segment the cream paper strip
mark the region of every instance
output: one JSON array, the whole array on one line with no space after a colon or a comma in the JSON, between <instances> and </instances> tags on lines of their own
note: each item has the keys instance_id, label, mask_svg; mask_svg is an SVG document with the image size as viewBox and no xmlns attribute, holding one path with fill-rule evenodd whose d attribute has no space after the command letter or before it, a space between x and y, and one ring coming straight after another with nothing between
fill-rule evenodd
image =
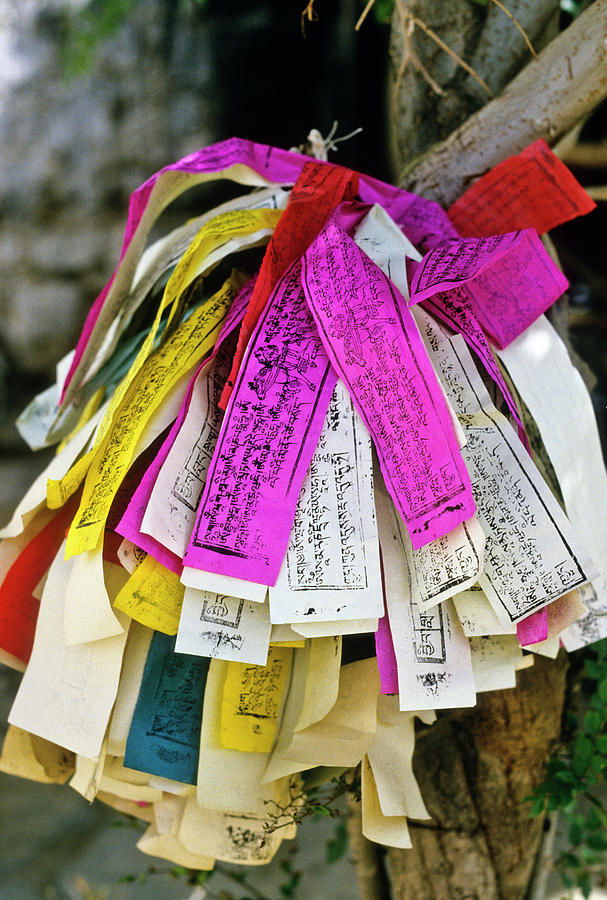
<instances>
[{"instance_id":1,"label":"cream paper strip","mask_svg":"<svg viewBox=\"0 0 607 900\"><path fill-rule=\"evenodd\" d=\"M317 638L325 636L370 633L377 631L378 623L378 618L373 619L339 620L331 622L313 622L297 623L293 625L293 630L299 634L306 638Z\"/></svg>"},{"instance_id":2,"label":"cream paper strip","mask_svg":"<svg viewBox=\"0 0 607 900\"><path fill-rule=\"evenodd\" d=\"M282 776L317 766L354 766L358 764L373 741L376 729L376 714L379 680L375 658L358 661L341 667L339 675L339 691L335 702L328 713L311 725L299 731L295 730L302 712L306 691L313 697L314 691L307 683L309 678L321 680L322 674L310 666L310 659L297 655L304 652L295 650L295 659L299 666L294 672L277 743L264 776L264 783Z\"/></svg>"},{"instance_id":3,"label":"cream paper strip","mask_svg":"<svg viewBox=\"0 0 607 900\"><path fill-rule=\"evenodd\" d=\"M265 601L268 590L267 586L231 576L212 573L186 566L183 570L181 578L182 583L188 587L219 594L260 603Z\"/></svg>"},{"instance_id":4,"label":"cream paper strip","mask_svg":"<svg viewBox=\"0 0 607 900\"><path fill-rule=\"evenodd\" d=\"M32 654L9 716L10 723L40 736L87 758L99 757L112 707L116 696L127 632L100 641L72 646L66 645L63 634L64 597L73 564L63 558L63 546L51 566L42 599Z\"/></svg>"},{"instance_id":5,"label":"cream paper strip","mask_svg":"<svg viewBox=\"0 0 607 900\"><path fill-rule=\"evenodd\" d=\"M562 638L567 650L572 651L607 635L607 480L595 417L589 395L579 373L571 363L567 349L545 317L541 317L507 348L498 354L537 425L560 486L568 517L598 569L598 576L592 580L595 596L586 592L585 599L589 612L566 630Z\"/></svg>"},{"instance_id":6,"label":"cream paper strip","mask_svg":"<svg viewBox=\"0 0 607 900\"><path fill-rule=\"evenodd\" d=\"M382 811L373 771L368 758L365 756L361 768L361 781L362 833L367 839L380 844L405 849L410 849L412 844L408 829L406 816L386 816Z\"/></svg>"},{"instance_id":7,"label":"cream paper strip","mask_svg":"<svg viewBox=\"0 0 607 900\"><path fill-rule=\"evenodd\" d=\"M516 636L506 635L472 637L470 641L473 670L477 692L516 688L516 669L522 658L522 652Z\"/></svg>"},{"instance_id":8,"label":"cream paper strip","mask_svg":"<svg viewBox=\"0 0 607 900\"><path fill-rule=\"evenodd\" d=\"M411 577L395 511L383 486L379 484L376 493L376 504L383 564L385 599L397 664L400 709L411 711L475 706L476 698L469 645L450 599L430 610L423 610L414 602Z\"/></svg>"},{"instance_id":9,"label":"cream paper strip","mask_svg":"<svg viewBox=\"0 0 607 900\"><path fill-rule=\"evenodd\" d=\"M100 640L122 634L124 627L113 611L111 602L129 577L123 568L115 565L104 563L102 548L86 552L75 558L68 580L64 600L64 611L63 616L64 638L67 645L76 645Z\"/></svg>"},{"instance_id":10,"label":"cream paper strip","mask_svg":"<svg viewBox=\"0 0 607 900\"><path fill-rule=\"evenodd\" d=\"M415 732L414 713L399 711L399 701L397 696L380 695L378 703L376 737L366 753L373 773L381 811L384 816L405 816L417 819L430 819L422 797L412 767L412 762L415 745Z\"/></svg>"},{"instance_id":11,"label":"cream paper strip","mask_svg":"<svg viewBox=\"0 0 607 900\"><path fill-rule=\"evenodd\" d=\"M469 637L489 635L516 634L516 628L514 624L504 625L497 616L493 608L480 586L478 589L470 590L455 595L453 599L457 614L465 634Z\"/></svg>"},{"instance_id":12,"label":"cream paper strip","mask_svg":"<svg viewBox=\"0 0 607 900\"><path fill-rule=\"evenodd\" d=\"M342 383L338 382L333 394L321 434L299 497L288 549L275 586L269 589L271 622L289 624L364 619L383 615L378 541L373 496L372 450L370 436Z\"/></svg>"},{"instance_id":13,"label":"cream paper strip","mask_svg":"<svg viewBox=\"0 0 607 900\"><path fill-rule=\"evenodd\" d=\"M165 794L161 802L154 804L153 822L137 843L137 847L141 852L169 860L174 864L197 870L208 871L213 868L215 861L212 857L204 856L198 853L190 853L178 840L178 831L182 816L185 803L184 799Z\"/></svg>"},{"instance_id":14,"label":"cream paper strip","mask_svg":"<svg viewBox=\"0 0 607 900\"><path fill-rule=\"evenodd\" d=\"M477 515L486 536L484 573L478 579L499 618L507 624L515 623L585 582L594 574L584 546L507 421L493 406L464 341L459 335L451 336L423 310L416 307L415 314L436 370L459 417L468 439L462 452L470 473L477 506Z\"/></svg>"},{"instance_id":15,"label":"cream paper strip","mask_svg":"<svg viewBox=\"0 0 607 900\"><path fill-rule=\"evenodd\" d=\"M209 667L204 698L196 795L198 806L218 812L264 816L268 810L267 802L285 802L283 782L262 785L261 780L271 754L260 752L245 752L222 747L220 735L223 686L227 673L228 663L222 660L212 660Z\"/></svg>"},{"instance_id":16,"label":"cream paper strip","mask_svg":"<svg viewBox=\"0 0 607 900\"><path fill-rule=\"evenodd\" d=\"M220 861L247 866L261 865L269 863L275 854L284 836L284 829L267 834L263 824L269 824L269 818L230 814L201 808L197 805L195 797L189 796L186 801L178 833L179 842L190 852L197 853L202 849L210 856Z\"/></svg>"}]
</instances>

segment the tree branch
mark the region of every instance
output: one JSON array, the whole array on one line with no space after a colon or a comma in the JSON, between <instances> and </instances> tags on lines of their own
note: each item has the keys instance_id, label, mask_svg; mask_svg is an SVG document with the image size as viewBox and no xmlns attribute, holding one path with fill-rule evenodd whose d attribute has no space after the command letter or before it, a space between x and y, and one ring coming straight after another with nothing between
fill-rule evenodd
<instances>
[{"instance_id":1,"label":"tree branch","mask_svg":"<svg viewBox=\"0 0 607 900\"><path fill-rule=\"evenodd\" d=\"M489 103L470 118L448 138L406 168L399 180L402 185L447 207L477 178L506 157L519 152L530 143L542 136L553 144L590 112L607 94L607 0L596 0L576 21L543 50L538 59L531 62L511 83L501 96Z\"/></svg>"}]
</instances>

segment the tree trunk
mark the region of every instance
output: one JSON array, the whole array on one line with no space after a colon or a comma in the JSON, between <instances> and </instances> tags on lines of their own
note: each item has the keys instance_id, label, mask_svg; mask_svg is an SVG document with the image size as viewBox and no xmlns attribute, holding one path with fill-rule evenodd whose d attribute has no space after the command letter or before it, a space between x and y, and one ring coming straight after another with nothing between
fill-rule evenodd
<instances>
[{"instance_id":1,"label":"tree trunk","mask_svg":"<svg viewBox=\"0 0 607 900\"><path fill-rule=\"evenodd\" d=\"M541 136L554 143L607 94L607 0L598 0L572 25L517 75L500 97L491 100L480 79L496 94L531 56L527 44L515 26L495 5L489 10L465 0L438 3L433 0L396 0L391 43L392 87L391 141L394 167L401 184L448 207L472 181L495 164ZM524 799L542 779L546 761L560 737L566 682L567 659L562 655L555 662L538 657L533 668L519 673L518 689L481 694L476 709L440 714L437 724L419 733L413 765L433 822L412 824L413 850L388 849L386 853L393 900L525 900L546 823L540 818L531 821ZM540 45L560 4L554 0L507 0L506 7L514 13L533 43ZM413 28L408 12L419 18L474 69L476 78L438 47L419 26ZM422 66L402 63L410 49Z\"/></svg>"},{"instance_id":2,"label":"tree trunk","mask_svg":"<svg viewBox=\"0 0 607 900\"><path fill-rule=\"evenodd\" d=\"M472 710L449 712L418 737L413 766L433 822L412 824L412 851L389 849L388 856L394 900L522 900L525 896L545 826L541 818L529 820L529 807L522 801L543 778L543 771L549 751L560 733L565 688L566 658L563 653L556 662L537 657L534 667L519 674L518 689L480 694L477 707Z\"/></svg>"}]
</instances>

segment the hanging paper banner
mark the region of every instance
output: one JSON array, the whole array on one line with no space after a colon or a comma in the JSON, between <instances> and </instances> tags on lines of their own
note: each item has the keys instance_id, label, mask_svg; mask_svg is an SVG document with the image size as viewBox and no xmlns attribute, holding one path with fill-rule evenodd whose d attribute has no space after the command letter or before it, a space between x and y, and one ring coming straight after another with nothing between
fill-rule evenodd
<instances>
[{"instance_id":1,"label":"hanging paper banner","mask_svg":"<svg viewBox=\"0 0 607 900\"><path fill-rule=\"evenodd\" d=\"M275 586L270 588L270 615L274 623L311 622L367 618L383 614L378 544L374 510L371 442L368 432L353 405L344 386L339 382L333 393L323 428L299 498L287 553Z\"/></svg>"},{"instance_id":2,"label":"hanging paper banner","mask_svg":"<svg viewBox=\"0 0 607 900\"><path fill-rule=\"evenodd\" d=\"M421 309L416 314L433 362L466 433L467 443L462 452L470 470L477 506L477 516L486 536L484 572L478 580L499 617L507 624L516 623L571 590L585 583L595 573L583 546L560 507L521 445L509 424L494 408L462 338L458 335L450 336Z\"/></svg>"},{"instance_id":3,"label":"hanging paper banner","mask_svg":"<svg viewBox=\"0 0 607 900\"><path fill-rule=\"evenodd\" d=\"M208 663L207 659L174 653L175 639L156 631L150 646L126 747L124 763L127 767L188 784L196 784L203 695Z\"/></svg>"},{"instance_id":4,"label":"hanging paper banner","mask_svg":"<svg viewBox=\"0 0 607 900\"><path fill-rule=\"evenodd\" d=\"M336 378L324 351L300 284L300 268L296 263L284 276L263 313L248 348L225 416L207 477L190 543L184 561L185 566L267 585L275 584L286 551L299 493L320 434ZM229 588L217 592L233 595ZM189 584L186 568L182 579Z\"/></svg>"},{"instance_id":5,"label":"hanging paper banner","mask_svg":"<svg viewBox=\"0 0 607 900\"><path fill-rule=\"evenodd\" d=\"M448 410L412 317L385 276L342 230L330 224L315 241L306 253L303 272L304 289L318 326L326 351L348 390L373 439L387 486L417 548L447 533L475 512L468 476L455 437Z\"/></svg>"},{"instance_id":6,"label":"hanging paper banner","mask_svg":"<svg viewBox=\"0 0 607 900\"><path fill-rule=\"evenodd\" d=\"M544 139L534 142L517 155L509 157L480 178L451 206L448 212L449 218L462 236L485 236L532 227L541 233L551 230L561 224L593 210L596 205L568 169L549 148Z\"/></svg>"}]
</instances>

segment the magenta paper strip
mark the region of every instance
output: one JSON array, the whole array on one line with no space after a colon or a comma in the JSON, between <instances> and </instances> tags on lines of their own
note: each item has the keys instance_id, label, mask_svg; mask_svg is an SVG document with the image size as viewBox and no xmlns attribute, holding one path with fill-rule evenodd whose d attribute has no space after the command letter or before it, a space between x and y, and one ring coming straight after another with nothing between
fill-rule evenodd
<instances>
[{"instance_id":1,"label":"magenta paper strip","mask_svg":"<svg viewBox=\"0 0 607 900\"><path fill-rule=\"evenodd\" d=\"M415 273L411 288L412 303L416 303L431 298L436 294L466 285L473 310L484 331L497 346L503 349L536 320L567 288L568 282L549 257L536 232L532 228L486 238L470 238L449 242L432 250L424 257Z\"/></svg>"},{"instance_id":2,"label":"magenta paper strip","mask_svg":"<svg viewBox=\"0 0 607 900\"><path fill-rule=\"evenodd\" d=\"M517 637L521 646L526 646L546 640L548 636L548 613L546 608L543 608L517 623L516 629Z\"/></svg>"},{"instance_id":3,"label":"magenta paper strip","mask_svg":"<svg viewBox=\"0 0 607 900\"><path fill-rule=\"evenodd\" d=\"M411 313L390 281L341 229L330 222L305 254L303 272L304 290L329 357L346 386L374 441L386 485L417 549L446 534L474 514L475 508L469 477L456 440L447 406Z\"/></svg>"},{"instance_id":4,"label":"magenta paper strip","mask_svg":"<svg viewBox=\"0 0 607 900\"><path fill-rule=\"evenodd\" d=\"M378 667L380 678L380 690L382 694L399 694L397 664L388 616L386 614L378 621L378 629L375 634L375 643Z\"/></svg>"},{"instance_id":5,"label":"magenta paper strip","mask_svg":"<svg viewBox=\"0 0 607 900\"><path fill-rule=\"evenodd\" d=\"M253 277L241 290L235 298L222 326L212 353L200 363L191 379L177 417L158 453L144 475L133 495L122 518L115 529L117 533L131 541L175 573L180 574L183 567L183 561L154 538L140 531L145 512L158 475L178 435L188 411L193 391L197 381L203 370L217 354L224 341L241 323L255 283Z\"/></svg>"},{"instance_id":6,"label":"magenta paper strip","mask_svg":"<svg viewBox=\"0 0 607 900\"><path fill-rule=\"evenodd\" d=\"M301 287L300 263L290 267L275 289L250 341L230 400L207 476L191 540L183 562L187 566L268 585L275 584L287 548L299 493L317 443L337 377L328 360Z\"/></svg>"},{"instance_id":7,"label":"magenta paper strip","mask_svg":"<svg viewBox=\"0 0 607 900\"><path fill-rule=\"evenodd\" d=\"M200 150L156 172L131 195L120 260L124 258L137 232L155 186L166 173L201 174L207 173L242 183L259 184L261 179L267 183L293 184L310 157L238 138L232 138ZM418 228L423 232L435 230L436 226L431 224L437 219L437 205L415 195L360 173L359 192L362 201L368 203L380 203L393 218L405 227ZM73 361L64 385L64 394L80 364L95 328L97 320L116 275L117 269L90 309L77 345ZM410 223L406 212L414 201Z\"/></svg>"}]
</instances>

